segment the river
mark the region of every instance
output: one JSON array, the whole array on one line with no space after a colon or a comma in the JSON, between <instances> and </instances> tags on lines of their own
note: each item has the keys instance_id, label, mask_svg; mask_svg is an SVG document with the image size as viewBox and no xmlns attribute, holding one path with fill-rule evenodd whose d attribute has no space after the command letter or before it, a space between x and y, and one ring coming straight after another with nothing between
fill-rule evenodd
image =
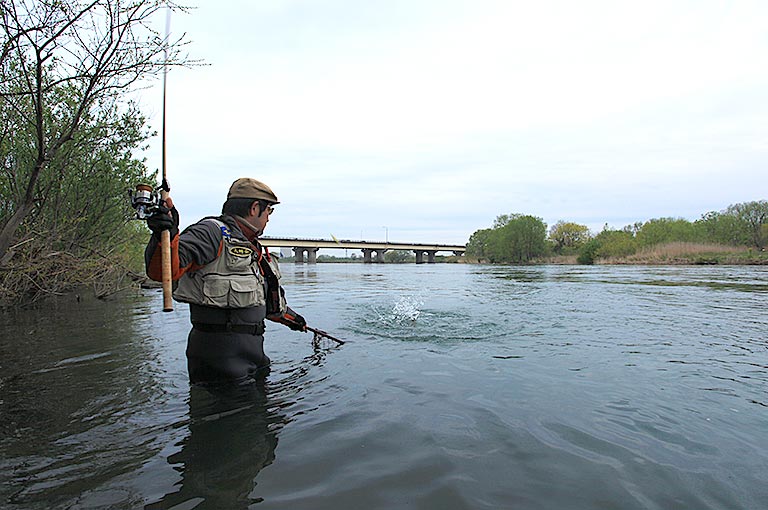
<instances>
[{"instance_id":1,"label":"river","mask_svg":"<svg viewBox=\"0 0 768 510\"><path fill-rule=\"evenodd\" d=\"M414 265L286 264L282 267L289 303L314 326L347 340L346 345L312 347L312 337L269 323L265 348L273 361L271 374L259 385L218 395L188 385L184 353L189 321L185 305L163 314L158 291L140 291L109 301L69 297L34 309L0 314L0 506L11 509L89 508L426 509L768 509L768 267L683 267Z\"/></svg>"}]
</instances>

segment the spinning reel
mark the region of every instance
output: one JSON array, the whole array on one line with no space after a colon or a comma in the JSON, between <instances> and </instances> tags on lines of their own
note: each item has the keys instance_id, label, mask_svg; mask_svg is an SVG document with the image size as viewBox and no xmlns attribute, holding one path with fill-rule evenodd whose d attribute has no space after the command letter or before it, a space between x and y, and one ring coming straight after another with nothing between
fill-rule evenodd
<instances>
[{"instance_id":1,"label":"spinning reel","mask_svg":"<svg viewBox=\"0 0 768 510\"><path fill-rule=\"evenodd\" d=\"M129 190L129 194L131 202L131 206L135 209L137 219L143 220L147 218L157 211L161 204L161 191L167 191L167 183L156 188L146 184L137 184L134 190Z\"/></svg>"}]
</instances>

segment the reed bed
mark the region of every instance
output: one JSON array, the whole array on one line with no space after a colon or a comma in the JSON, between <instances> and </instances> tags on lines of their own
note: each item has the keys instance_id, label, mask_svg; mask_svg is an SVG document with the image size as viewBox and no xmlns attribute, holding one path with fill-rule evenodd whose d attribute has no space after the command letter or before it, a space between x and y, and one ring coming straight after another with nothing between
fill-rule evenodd
<instances>
[{"instance_id":1,"label":"reed bed","mask_svg":"<svg viewBox=\"0 0 768 510\"><path fill-rule=\"evenodd\" d=\"M598 263L613 264L727 264L746 263L745 259L752 253L748 248L716 244L684 242L673 242L644 248L632 255L618 258L600 259Z\"/></svg>"}]
</instances>

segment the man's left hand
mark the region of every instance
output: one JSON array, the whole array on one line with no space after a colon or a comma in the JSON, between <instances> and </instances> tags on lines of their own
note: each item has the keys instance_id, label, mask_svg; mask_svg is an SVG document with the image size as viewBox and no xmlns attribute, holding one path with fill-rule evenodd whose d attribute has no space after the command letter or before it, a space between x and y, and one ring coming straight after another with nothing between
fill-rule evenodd
<instances>
[{"instance_id":1,"label":"man's left hand","mask_svg":"<svg viewBox=\"0 0 768 510\"><path fill-rule=\"evenodd\" d=\"M306 331L307 324L305 319L301 315L291 311L286 313L286 317L289 319L287 326L292 330L297 331Z\"/></svg>"}]
</instances>

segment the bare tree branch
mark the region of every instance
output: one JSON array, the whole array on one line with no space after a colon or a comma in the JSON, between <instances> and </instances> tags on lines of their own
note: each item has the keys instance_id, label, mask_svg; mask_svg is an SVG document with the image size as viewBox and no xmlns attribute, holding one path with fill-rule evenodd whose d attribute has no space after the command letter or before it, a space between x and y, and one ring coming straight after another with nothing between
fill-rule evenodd
<instances>
[{"instance_id":1,"label":"bare tree branch","mask_svg":"<svg viewBox=\"0 0 768 510\"><path fill-rule=\"evenodd\" d=\"M31 127L33 152L25 170L13 176L6 170L11 186L22 191L18 204L11 204L13 212L0 227L0 259L11 244L17 228L34 207L40 176L53 171L47 185L41 189L44 195L52 193L56 172L63 169L49 169L50 163L62 154L69 145L77 145L76 138L85 118L93 111L114 100L120 92L134 88L141 81L157 74L166 66L186 65L191 63L179 53L185 43L183 36L173 41L160 37L150 24L155 14L166 7L173 10L186 11L184 7L160 0L68 0L0 0L0 29L5 36L0 52L0 100L5 111L12 112L20 126L26 123ZM69 98L66 104L59 103L61 90L66 90Z\"/></svg>"}]
</instances>

